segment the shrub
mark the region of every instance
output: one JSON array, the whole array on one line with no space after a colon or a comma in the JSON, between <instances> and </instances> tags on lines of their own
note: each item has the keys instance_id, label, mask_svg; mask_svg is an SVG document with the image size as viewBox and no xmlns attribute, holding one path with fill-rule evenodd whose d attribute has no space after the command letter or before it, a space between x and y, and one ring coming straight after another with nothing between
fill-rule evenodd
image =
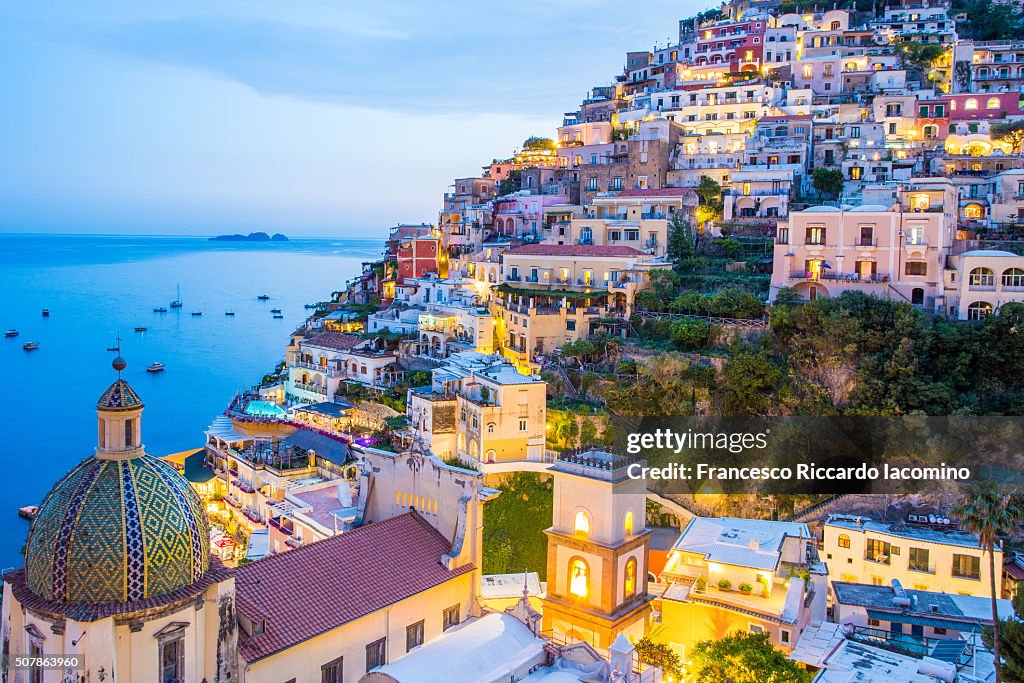
<instances>
[{"instance_id":1,"label":"shrub","mask_svg":"<svg viewBox=\"0 0 1024 683\"><path fill-rule=\"evenodd\" d=\"M670 337L676 347L682 350L694 350L706 347L711 339L711 325L704 320L684 319L676 322L671 326Z\"/></svg>"},{"instance_id":2,"label":"shrub","mask_svg":"<svg viewBox=\"0 0 1024 683\"><path fill-rule=\"evenodd\" d=\"M748 594L752 592L753 588L752 584L746 583L741 583L739 586L739 590L744 593Z\"/></svg>"},{"instance_id":3,"label":"shrub","mask_svg":"<svg viewBox=\"0 0 1024 683\"><path fill-rule=\"evenodd\" d=\"M720 590L727 591L731 589L732 583L727 579L720 579L717 584Z\"/></svg>"}]
</instances>

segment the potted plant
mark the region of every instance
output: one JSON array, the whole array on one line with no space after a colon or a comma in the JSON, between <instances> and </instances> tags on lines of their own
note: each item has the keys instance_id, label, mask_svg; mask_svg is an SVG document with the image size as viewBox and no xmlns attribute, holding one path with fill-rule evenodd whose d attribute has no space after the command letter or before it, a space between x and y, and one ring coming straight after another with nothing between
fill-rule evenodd
<instances>
[{"instance_id":1,"label":"potted plant","mask_svg":"<svg viewBox=\"0 0 1024 683\"><path fill-rule=\"evenodd\" d=\"M707 580L705 576L699 575L696 580L695 584L696 592L701 593L705 593L707 585Z\"/></svg>"},{"instance_id":2,"label":"potted plant","mask_svg":"<svg viewBox=\"0 0 1024 683\"><path fill-rule=\"evenodd\" d=\"M723 591L727 591L731 589L732 583L727 579L720 579L717 584L719 589Z\"/></svg>"},{"instance_id":3,"label":"potted plant","mask_svg":"<svg viewBox=\"0 0 1024 683\"><path fill-rule=\"evenodd\" d=\"M753 589L752 585L749 583L740 583L739 588L740 592L747 594L751 593Z\"/></svg>"}]
</instances>

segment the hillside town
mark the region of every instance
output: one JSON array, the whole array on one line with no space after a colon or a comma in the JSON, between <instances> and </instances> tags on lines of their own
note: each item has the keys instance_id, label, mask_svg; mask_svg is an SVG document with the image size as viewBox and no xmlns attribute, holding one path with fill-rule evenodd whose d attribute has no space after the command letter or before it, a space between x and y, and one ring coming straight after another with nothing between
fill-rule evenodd
<instances>
[{"instance_id":1,"label":"hillside town","mask_svg":"<svg viewBox=\"0 0 1024 683\"><path fill-rule=\"evenodd\" d=\"M235 681L267 683L602 682L999 683L1000 639L991 629L1024 619L1022 508L1015 491L945 487L913 496L660 493L625 473L634 458L615 449L615 431L649 415L1019 415L1024 403L1024 234L1024 41L979 38L981 18L942 0L824 6L768 0L738 0L690 18L669 18L673 40L625 54L623 68L560 120L446 187L436 219L393 226L380 257L325 301L307 305L309 316L288 338L283 362L213 417L202 448L156 459L141 444L142 399L120 375L99 399L96 454L68 473L39 507L25 551L25 567L3 574L3 654L35 657L81 654L82 671L5 668L3 681ZM986 5L988 13L1021 22L1015 5Z\"/></svg>"}]
</instances>

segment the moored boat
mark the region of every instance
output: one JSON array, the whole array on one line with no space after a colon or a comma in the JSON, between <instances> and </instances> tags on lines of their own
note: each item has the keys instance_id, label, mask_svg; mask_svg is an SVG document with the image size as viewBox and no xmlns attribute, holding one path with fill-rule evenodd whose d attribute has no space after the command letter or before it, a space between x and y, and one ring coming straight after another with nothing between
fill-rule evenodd
<instances>
[{"instance_id":1,"label":"moored boat","mask_svg":"<svg viewBox=\"0 0 1024 683\"><path fill-rule=\"evenodd\" d=\"M135 333L136 332L143 332L147 331L147 327L143 326L138 326L134 328Z\"/></svg>"},{"instance_id":2,"label":"moored boat","mask_svg":"<svg viewBox=\"0 0 1024 683\"><path fill-rule=\"evenodd\" d=\"M274 314L278 314L282 313L282 309L277 308L273 308L270 312Z\"/></svg>"},{"instance_id":3,"label":"moored boat","mask_svg":"<svg viewBox=\"0 0 1024 683\"><path fill-rule=\"evenodd\" d=\"M153 312L160 313L166 313L168 309L164 307L157 307L153 309Z\"/></svg>"},{"instance_id":4,"label":"moored boat","mask_svg":"<svg viewBox=\"0 0 1024 683\"><path fill-rule=\"evenodd\" d=\"M225 314L225 316L235 316L235 312L233 311L226 311Z\"/></svg>"},{"instance_id":5,"label":"moored boat","mask_svg":"<svg viewBox=\"0 0 1024 683\"><path fill-rule=\"evenodd\" d=\"M159 362L155 362L147 367L147 372L162 372L165 368L164 364Z\"/></svg>"},{"instance_id":6,"label":"moored boat","mask_svg":"<svg viewBox=\"0 0 1024 683\"><path fill-rule=\"evenodd\" d=\"M39 348L39 344L36 342L28 342L23 345L23 349L27 351L35 350Z\"/></svg>"},{"instance_id":7,"label":"moored boat","mask_svg":"<svg viewBox=\"0 0 1024 683\"><path fill-rule=\"evenodd\" d=\"M50 314L49 310L44 308L42 311L42 317L48 317L51 315Z\"/></svg>"},{"instance_id":8,"label":"moored boat","mask_svg":"<svg viewBox=\"0 0 1024 683\"><path fill-rule=\"evenodd\" d=\"M169 304L171 308L182 308L182 301L180 293L180 283L177 286L177 292L176 299Z\"/></svg>"},{"instance_id":9,"label":"moored boat","mask_svg":"<svg viewBox=\"0 0 1024 683\"><path fill-rule=\"evenodd\" d=\"M18 515L23 518L28 520L32 520L35 516L39 508L35 505L30 505L19 508Z\"/></svg>"},{"instance_id":10,"label":"moored boat","mask_svg":"<svg viewBox=\"0 0 1024 683\"><path fill-rule=\"evenodd\" d=\"M257 296L257 299L262 301L266 301L270 299L269 295L263 294Z\"/></svg>"},{"instance_id":11,"label":"moored boat","mask_svg":"<svg viewBox=\"0 0 1024 683\"><path fill-rule=\"evenodd\" d=\"M284 318L283 314L274 314L273 317L275 319L282 319Z\"/></svg>"},{"instance_id":12,"label":"moored boat","mask_svg":"<svg viewBox=\"0 0 1024 683\"><path fill-rule=\"evenodd\" d=\"M203 315L204 314L200 311L195 311L191 312L191 315L194 316L198 317Z\"/></svg>"},{"instance_id":13,"label":"moored boat","mask_svg":"<svg viewBox=\"0 0 1024 683\"><path fill-rule=\"evenodd\" d=\"M18 330L12 328L12 329L7 330L3 335L7 338L17 337L19 334Z\"/></svg>"}]
</instances>

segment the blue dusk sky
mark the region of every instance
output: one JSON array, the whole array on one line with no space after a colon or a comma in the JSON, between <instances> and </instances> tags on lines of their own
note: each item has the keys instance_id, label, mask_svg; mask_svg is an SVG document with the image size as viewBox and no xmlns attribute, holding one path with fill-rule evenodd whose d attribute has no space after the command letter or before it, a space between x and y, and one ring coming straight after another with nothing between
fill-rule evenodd
<instances>
[{"instance_id":1,"label":"blue dusk sky","mask_svg":"<svg viewBox=\"0 0 1024 683\"><path fill-rule=\"evenodd\" d=\"M659 47L677 34L677 20L703 9L702 2L653 0L640 5L619 0L520 0L508 3L406 0L274 2L259 0L0 2L0 232L204 234L262 229L295 235L374 236L396 222L435 222L441 196L453 178L474 175L494 157L506 156L530 134L553 135L563 112L574 110L591 86L608 83L622 69L625 51Z\"/></svg>"}]
</instances>

